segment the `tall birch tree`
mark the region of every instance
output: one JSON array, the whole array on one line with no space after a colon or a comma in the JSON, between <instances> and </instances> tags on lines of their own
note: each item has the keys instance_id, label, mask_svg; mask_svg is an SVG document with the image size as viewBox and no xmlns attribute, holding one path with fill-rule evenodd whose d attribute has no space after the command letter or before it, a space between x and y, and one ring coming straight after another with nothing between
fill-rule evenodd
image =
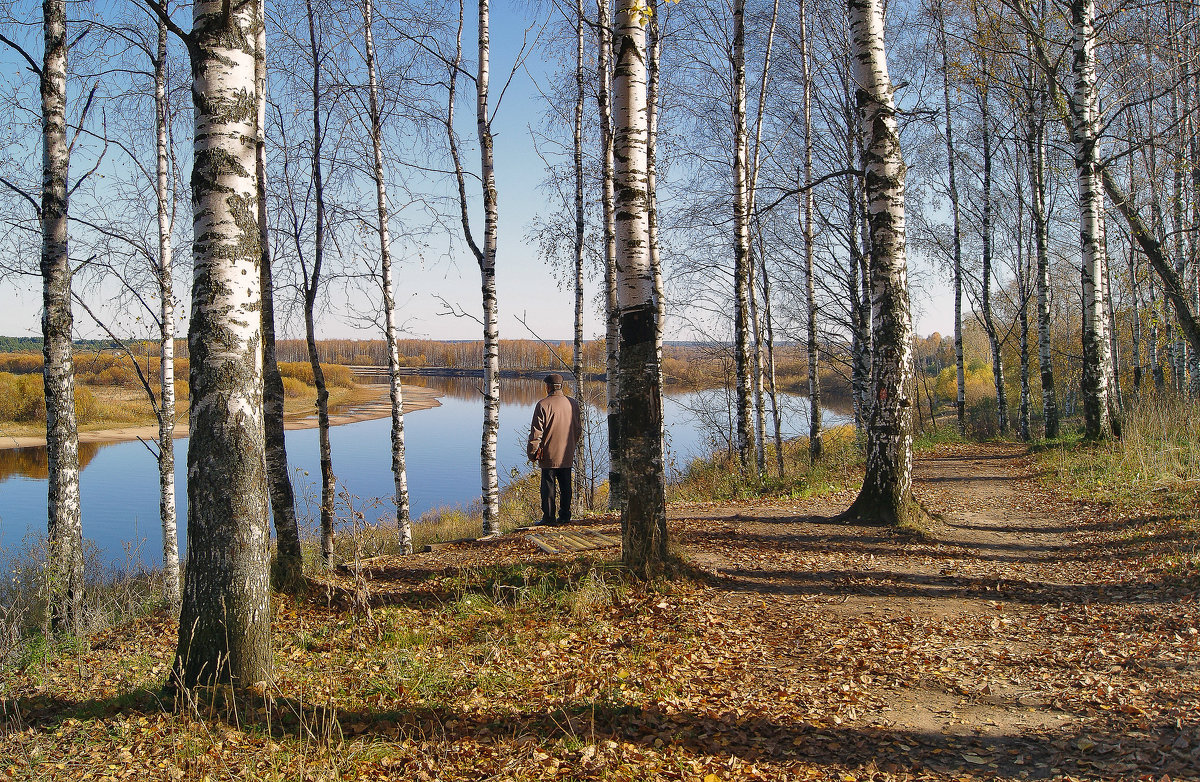
<instances>
[{"instance_id":1,"label":"tall birch tree","mask_svg":"<svg viewBox=\"0 0 1200 782\"><path fill-rule=\"evenodd\" d=\"M892 87L888 72L884 42L884 20L881 0L848 0L852 69L863 139L862 161L865 174L865 202L870 231L872 332L873 349L871 379L872 401L867 424L866 472L860 493L843 518L894 525L913 520L920 511L911 494L912 442L912 403L908 396L912 383L912 328L908 294L905 243L904 187L906 170L900 147Z\"/></svg>"},{"instance_id":2,"label":"tall birch tree","mask_svg":"<svg viewBox=\"0 0 1200 782\"><path fill-rule=\"evenodd\" d=\"M620 406L622 421L622 468L627 471L625 503L622 513L622 560L639 577L652 578L660 571L667 558L667 539L662 429L662 393L655 340L657 314L650 254L646 156L647 138L645 6L634 0L617 0L614 22L613 124L618 306L620 310Z\"/></svg>"},{"instance_id":3,"label":"tall birch tree","mask_svg":"<svg viewBox=\"0 0 1200 782\"><path fill-rule=\"evenodd\" d=\"M456 174L461 220L465 239L480 268L483 311L483 382L484 414L481 449L481 485L483 501L483 534L487 536L499 534L499 489L497 465L497 445L499 426L499 340L496 277L496 259L499 218L489 97L490 57L489 0L478 0L476 95L476 129L480 150L480 174L484 217L483 244L477 244L472 230L465 176L454 128L454 107L458 75L462 68L462 32L466 9L460 0L456 52L451 68L445 126Z\"/></svg>"},{"instance_id":4,"label":"tall birch tree","mask_svg":"<svg viewBox=\"0 0 1200 782\"><path fill-rule=\"evenodd\" d=\"M390 443L395 506L397 510L397 529L400 548L406 555L413 552L411 517L407 480L403 409L403 390L399 372L398 337L395 316L395 303L389 228L389 214L383 152L383 120L380 100L373 30L374 24L374 0L363 0L364 33L364 53L368 79L368 108L372 154L372 169L376 195L376 229L379 245L381 282L387 347L389 394L391 409Z\"/></svg>"},{"instance_id":5,"label":"tall birch tree","mask_svg":"<svg viewBox=\"0 0 1200 782\"><path fill-rule=\"evenodd\" d=\"M257 207L255 65L257 16L254 3L231 6L215 0L201 0L193 5L193 30L185 36L192 64L195 127L192 190L194 213L194 269L189 340L191 393L188 462L188 551L173 684L185 687L224 680L243 686L272 678L268 565L269 536L262 394L260 257Z\"/></svg>"}]
</instances>

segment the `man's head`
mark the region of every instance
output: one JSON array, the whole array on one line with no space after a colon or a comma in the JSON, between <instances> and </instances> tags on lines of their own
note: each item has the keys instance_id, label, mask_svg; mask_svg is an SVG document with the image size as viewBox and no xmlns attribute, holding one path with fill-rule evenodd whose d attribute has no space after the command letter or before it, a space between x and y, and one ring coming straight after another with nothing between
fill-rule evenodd
<instances>
[{"instance_id":1,"label":"man's head","mask_svg":"<svg viewBox=\"0 0 1200 782\"><path fill-rule=\"evenodd\" d=\"M552 373L543 378L548 392L554 392L562 389L563 384L563 380L562 376L556 373Z\"/></svg>"}]
</instances>

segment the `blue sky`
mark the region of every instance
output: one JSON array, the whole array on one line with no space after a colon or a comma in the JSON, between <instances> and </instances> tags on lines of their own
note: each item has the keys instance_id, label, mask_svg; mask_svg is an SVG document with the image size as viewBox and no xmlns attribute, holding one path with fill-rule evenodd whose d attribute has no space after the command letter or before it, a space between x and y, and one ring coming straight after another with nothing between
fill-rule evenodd
<instances>
[{"instance_id":1,"label":"blue sky","mask_svg":"<svg viewBox=\"0 0 1200 782\"><path fill-rule=\"evenodd\" d=\"M537 211L549 209L549 195L538 188L544 176L544 164L534 149L529 126L538 126L545 109L528 72L517 72L494 122L500 222L497 268L501 338L528 338L535 335L550 340L569 340L573 332L573 290L561 287L525 236ZM445 314L445 302L477 318L481 311L480 272L458 236L449 258L437 247L422 258L398 258L400 319L408 336L447 339L479 339L482 329L474 319ZM493 101L516 59L533 14L524 3L497 2L492 9L492 57ZM37 336L39 332L40 280L29 277L0 283L0 334ZM952 319L941 296L933 302L915 301L919 332L950 331ZM321 320L323 336L373 338L380 336L338 317L336 305ZM603 324L596 306L596 280L588 281L585 333L590 338L603 334ZM528 71L541 81L550 77L547 66L535 55L527 63ZM458 117L461 136L473 137L473 116L463 110ZM75 318L80 336L100 336L99 331L80 314ZM482 212L476 207L473 215L476 234L482 233ZM0 53L0 67L16 66L11 53ZM467 153L466 163L477 168L477 154L472 147ZM469 46L474 40L473 29L464 33L464 43ZM674 333L668 319L668 336L687 337L691 335ZM187 290L179 290L180 299L186 307Z\"/></svg>"}]
</instances>

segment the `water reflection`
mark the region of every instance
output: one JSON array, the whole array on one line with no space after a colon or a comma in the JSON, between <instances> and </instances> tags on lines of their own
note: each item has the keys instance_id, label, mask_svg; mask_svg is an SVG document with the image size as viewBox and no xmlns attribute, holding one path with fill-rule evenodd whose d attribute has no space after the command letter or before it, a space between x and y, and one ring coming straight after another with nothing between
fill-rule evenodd
<instances>
[{"instance_id":1,"label":"water reflection","mask_svg":"<svg viewBox=\"0 0 1200 782\"><path fill-rule=\"evenodd\" d=\"M48 480L47 450L44 445L0 450L0 484L12 478L25 478L37 480ZM100 450L113 442L80 442L79 447L79 469L84 470Z\"/></svg>"},{"instance_id":2,"label":"water reflection","mask_svg":"<svg viewBox=\"0 0 1200 782\"><path fill-rule=\"evenodd\" d=\"M436 391L443 396L466 401L481 400L483 396L481 377L412 376L406 376L403 380L404 384L429 388ZM503 404L511 404L525 406L532 406L545 396L545 388L542 382L535 378L502 378L500 380L500 397ZM584 390L589 404L603 407L604 400L603 382L588 382ZM575 395L575 390L568 386L568 393Z\"/></svg>"}]
</instances>

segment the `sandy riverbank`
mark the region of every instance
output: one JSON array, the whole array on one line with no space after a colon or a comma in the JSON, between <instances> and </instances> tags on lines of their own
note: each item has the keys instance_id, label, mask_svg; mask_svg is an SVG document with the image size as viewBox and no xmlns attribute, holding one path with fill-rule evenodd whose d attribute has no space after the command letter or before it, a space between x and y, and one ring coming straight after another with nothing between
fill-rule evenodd
<instances>
[{"instance_id":1,"label":"sandy riverbank","mask_svg":"<svg viewBox=\"0 0 1200 782\"><path fill-rule=\"evenodd\" d=\"M387 384L370 384L361 387L378 391L374 395L366 399L343 405L330 410L330 419L333 426L389 417L391 409ZM152 440L158 437L158 426L146 425L79 431L79 442L115 442L142 439ZM404 413L440 406L437 391L426 387L403 385ZM0 436L0 450L30 447L45 446L46 441L44 436ZM285 416L285 430L317 428L318 422L315 413L293 413ZM182 422L176 425L173 434L175 438L188 437L188 425Z\"/></svg>"}]
</instances>

